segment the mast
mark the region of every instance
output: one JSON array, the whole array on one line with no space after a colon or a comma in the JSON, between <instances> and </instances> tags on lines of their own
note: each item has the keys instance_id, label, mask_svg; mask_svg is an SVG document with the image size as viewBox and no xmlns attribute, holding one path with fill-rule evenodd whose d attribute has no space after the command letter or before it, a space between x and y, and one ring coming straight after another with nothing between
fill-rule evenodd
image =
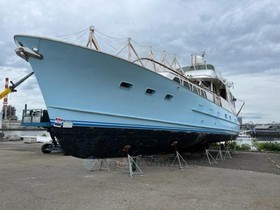
<instances>
[{"instance_id":1,"label":"mast","mask_svg":"<svg viewBox=\"0 0 280 210\"><path fill-rule=\"evenodd\" d=\"M148 58L154 61L155 60L154 57L153 51L151 46L149 46L149 51ZM155 63L153 62L151 62L154 70L156 73L158 70L158 68L157 68ZM147 67L147 63L150 61L148 59L146 65Z\"/></svg>"},{"instance_id":2,"label":"mast","mask_svg":"<svg viewBox=\"0 0 280 210\"><path fill-rule=\"evenodd\" d=\"M131 53L133 52L133 53L137 59L135 60L139 62L140 62L141 66L145 67L144 66L144 65L135 49L134 48L131 42L132 39L130 38L128 38L128 42L127 43L116 55L117 57L126 47L128 50L128 55L127 60L130 61L131 61L132 55Z\"/></svg>"},{"instance_id":3,"label":"mast","mask_svg":"<svg viewBox=\"0 0 280 210\"><path fill-rule=\"evenodd\" d=\"M89 31L90 29L90 32L87 44L86 43L86 47L93 48L94 45L95 49L99 51L100 49L100 48L96 39L94 35L94 30L95 30L93 26L90 26Z\"/></svg>"},{"instance_id":4,"label":"mast","mask_svg":"<svg viewBox=\"0 0 280 210\"><path fill-rule=\"evenodd\" d=\"M180 67L178 68L180 73L184 74L184 71L183 71L181 66L177 59L176 54L174 54L174 58L171 64L171 66L175 71L179 71L177 70L177 66Z\"/></svg>"}]
</instances>

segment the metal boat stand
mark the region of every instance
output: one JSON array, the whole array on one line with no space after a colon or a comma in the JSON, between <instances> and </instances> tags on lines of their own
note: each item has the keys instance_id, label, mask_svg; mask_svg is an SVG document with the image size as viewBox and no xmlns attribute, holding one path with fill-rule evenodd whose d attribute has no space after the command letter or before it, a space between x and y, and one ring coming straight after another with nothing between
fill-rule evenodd
<instances>
[{"instance_id":1,"label":"metal boat stand","mask_svg":"<svg viewBox=\"0 0 280 210\"><path fill-rule=\"evenodd\" d=\"M176 152L175 157L171 164L169 165L171 166L175 166L177 161L178 161L179 167L181 170L185 168L190 168L190 167L184 159L177 150Z\"/></svg>"},{"instance_id":2,"label":"metal boat stand","mask_svg":"<svg viewBox=\"0 0 280 210\"><path fill-rule=\"evenodd\" d=\"M129 155L129 150L131 147L130 145L126 145L126 147L125 145L122 151L126 152L127 153L127 157L128 159L126 167L123 169L127 169L128 167L130 176L132 178L133 175L143 175L143 173L139 166L138 167L137 160L139 160L139 157L141 157L141 156L133 157Z\"/></svg>"},{"instance_id":3,"label":"metal boat stand","mask_svg":"<svg viewBox=\"0 0 280 210\"><path fill-rule=\"evenodd\" d=\"M177 146L176 146L178 142L176 141L175 141L170 145L173 146L175 149L175 155L174 159L170 165L171 166L175 166L176 162L178 162L179 166L179 167L181 170L185 168L190 168L190 167L184 159L180 154L177 149Z\"/></svg>"},{"instance_id":4,"label":"metal boat stand","mask_svg":"<svg viewBox=\"0 0 280 210\"><path fill-rule=\"evenodd\" d=\"M83 164L85 168L89 171L105 170L110 172L109 163L107 160L108 159L96 159L92 157L90 157L88 158L83 160ZM99 162L99 166L98 164ZM98 166L100 167L97 167Z\"/></svg>"},{"instance_id":5,"label":"metal boat stand","mask_svg":"<svg viewBox=\"0 0 280 210\"><path fill-rule=\"evenodd\" d=\"M232 148L229 149L231 155L238 154L236 147L236 146L237 145L233 144ZM230 140L229 143L230 144L231 144L235 141ZM228 144L227 147L228 149Z\"/></svg>"},{"instance_id":6,"label":"metal boat stand","mask_svg":"<svg viewBox=\"0 0 280 210\"><path fill-rule=\"evenodd\" d=\"M228 147L227 145L225 150L223 150L221 149L221 145L219 145L219 149L218 150L206 149L205 150L205 154L207 158L210 165L213 163L217 163L217 160L222 160L222 161L226 159L226 158L230 158L230 159L232 158ZM212 156L211 152L217 152L217 154L215 158Z\"/></svg>"},{"instance_id":7,"label":"metal boat stand","mask_svg":"<svg viewBox=\"0 0 280 210\"><path fill-rule=\"evenodd\" d=\"M218 148L219 149L207 149L206 154L207 155L208 153L208 156L212 159L214 159L212 155L211 156L211 152L213 152L217 153L216 158L215 156L215 161L218 160L222 160L223 162L224 158L222 151L221 146L220 144Z\"/></svg>"},{"instance_id":8,"label":"metal boat stand","mask_svg":"<svg viewBox=\"0 0 280 210\"><path fill-rule=\"evenodd\" d=\"M217 164L217 163L216 159L212 156L209 150L210 149L205 149L205 153L204 158L206 156L208 160L208 162L211 166L213 163Z\"/></svg>"},{"instance_id":9,"label":"metal boat stand","mask_svg":"<svg viewBox=\"0 0 280 210\"><path fill-rule=\"evenodd\" d=\"M228 147L229 146L226 146L226 150L224 152L224 159L228 158L231 159L232 157L230 153L230 151Z\"/></svg>"},{"instance_id":10,"label":"metal boat stand","mask_svg":"<svg viewBox=\"0 0 280 210\"><path fill-rule=\"evenodd\" d=\"M223 161L224 159L224 157L221 149L221 145L219 145L219 149L217 150L212 150L218 152L216 158L216 160L220 160Z\"/></svg>"},{"instance_id":11,"label":"metal boat stand","mask_svg":"<svg viewBox=\"0 0 280 210\"><path fill-rule=\"evenodd\" d=\"M136 158L131 156L129 154L127 155L128 159L128 166L130 177L132 178L133 175L143 175L143 173L139 166L138 167L137 160L137 156Z\"/></svg>"}]
</instances>

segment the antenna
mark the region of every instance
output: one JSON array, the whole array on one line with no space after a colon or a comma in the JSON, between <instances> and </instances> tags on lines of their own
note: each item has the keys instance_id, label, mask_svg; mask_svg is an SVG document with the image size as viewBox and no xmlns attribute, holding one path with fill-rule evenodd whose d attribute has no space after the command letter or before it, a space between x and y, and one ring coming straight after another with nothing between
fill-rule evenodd
<instances>
[{"instance_id":1,"label":"antenna","mask_svg":"<svg viewBox=\"0 0 280 210\"><path fill-rule=\"evenodd\" d=\"M204 60L205 54L205 50L203 50L202 53L202 57Z\"/></svg>"}]
</instances>

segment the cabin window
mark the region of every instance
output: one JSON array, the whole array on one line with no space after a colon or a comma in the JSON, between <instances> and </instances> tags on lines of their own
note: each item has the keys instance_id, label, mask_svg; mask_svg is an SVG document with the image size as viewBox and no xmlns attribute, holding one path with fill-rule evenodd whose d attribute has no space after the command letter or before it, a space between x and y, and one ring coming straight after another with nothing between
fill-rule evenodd
<instances>
[{"instance_id":1,"label":"cabin window","mask_svg":"<svg viewBox=\"0 0 280 210\"><path fill-rule=\"evenodd\" d=\"M120 88L125 89L131 89L133 85L133 84L126 82L121 82L120 84Z\"/></svg>"},{"instance_id":2,"label":"cabin window","mask_svg":"<svg viewBox=\"0 0 280 210\"><path fill-rule=\"evenodd\" d=\"M180 84L180 79L178 77L174 77L173 81L178 82L176 83Z\"/></svg>"},{"instance_id":3,"label":"cabin window","mask_svg":"<svg viewBox=\"0 0 280 210\"><path fill-rule=\"evenodd\" d=\"M199 93L198 90L198 88L194 86L193 85L193 90L195 93Z\"/></svg>"},{"instance_id":4,"label":"cabin window","mask_svg":"<svg viewBox=\"0 0 280 210\"><path fill-rule=\"evenodd\" d=\"M226 115L228 114L225 114L225 118L226 120L228 116Z\"/></svg>"},{"instance_id":5,"label":"cabin window","mask_svg":"<svg viewBox=\"0 0 280 210\"><path fill-rule=\"evenodd\" d=\"M187 87L185 88L190 89L190 87L188 83L186 82L184 82L184 87Z\"/></svg>"},{"instance_id":6,"label":"cabin window","mask_svg":"<svg viewBox=\"0 0 280 210\"><path fill-rule=\"evenodd\" d=\"M205 91L203 90L201 90L201 95L205 98L207 99L207 96Z\"/></svg>"},{"instance_id":7,"label":"cabin window","mask_svg":"<svg viewBox=\"0 0 280 210\"><path fill-rule=\"evenodd\" d=\"M156 91L152 89L148 88L148 90L147 88L145 93L149 95L153 95Z\"/></svg>"},{"instance_id":8,"label":"cabin window","mask_svg":"<svg viewBox=\"0 0 280 210\"><path fill-rule=\"evenodd\" d=\"M170 94L166 94L165 97L165 99L170 101L173 97L174 96Z\"/></svg>"},{"instance_id":9,"label":"cabin window","mask_svg":"<svg viewBox=\"0 0 280 210\"><path fill-rule=\"evenodd\" d=\"M220 89L220 93L221 97L225 99L226 100L227 99L226 94L226 90L224 89Z\"/></svg>"}]
</instances>

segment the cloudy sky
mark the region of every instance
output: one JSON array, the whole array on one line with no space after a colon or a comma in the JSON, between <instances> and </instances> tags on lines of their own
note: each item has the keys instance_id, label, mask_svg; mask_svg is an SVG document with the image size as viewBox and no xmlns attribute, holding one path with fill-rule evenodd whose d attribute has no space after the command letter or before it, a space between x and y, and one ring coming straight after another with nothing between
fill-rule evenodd
<instances>
[{"instance_id":1,"label":"cloudy sky","mask_svg":"<svg viewBox=\"0 0 280 210\"><path fill-rule=\"evenodd\" d=\"M234 83L233 93L235 97L246 102L245 109L241 113L244 122L265 123L280 122L280 2L276 0L201 0L197 1L183 0L105 0L85 0L81 1L57 0L39 1L25 0L0 0L0 87L4 88L4 78L6 77L15 82L32 71L28 63L15 55L13 38L14 34L25 34L38 35L61 39L69 38L69 41L85 45L87 38L87 34L84 30L93 25L99 33L98 39L105 44L103 48L110 49L105 47L106 41L114 49L123 38L131 37L139 45L153 46L159 52L166 50L170 55L177 54L181 65L189 64L191 54L200 54L202 50L206 50L206 58L207 62L215 65L217 70ZM17 88L18 92L9 95L9 104L16 107L18 116L20 116L25 103L30 108L46 108L35 76L33 76ZM111 37L119 38L109 41L102 38L102 33Z\"/></svg>"}]
</instances>

